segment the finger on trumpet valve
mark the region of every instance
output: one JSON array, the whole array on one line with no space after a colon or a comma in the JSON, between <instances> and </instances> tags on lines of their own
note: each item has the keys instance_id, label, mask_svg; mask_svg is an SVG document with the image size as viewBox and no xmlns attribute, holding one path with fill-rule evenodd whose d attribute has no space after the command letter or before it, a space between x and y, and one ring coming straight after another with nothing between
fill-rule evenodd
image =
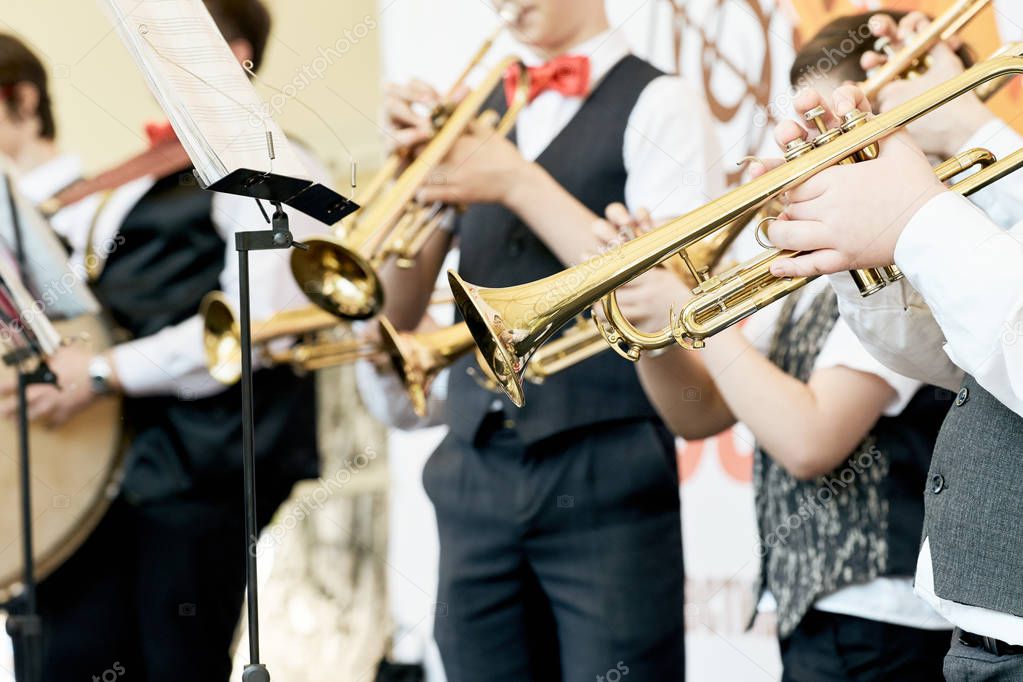
<instances>
[{"instance_id":1,"label":"finger on trumpet valve","mask_svg":"<svg viewBox=\"0 0 1023 682\"><path fill-rule=\"evenodd\" d=\"M869 119L869 113L854 108L843 116L841 128L843 133L848 133L857 128L867 123ZM880 148L878 143L872 143L862 149L854 155L855 161L868 161L877 158Z\"/></svg>"}]
</instances>

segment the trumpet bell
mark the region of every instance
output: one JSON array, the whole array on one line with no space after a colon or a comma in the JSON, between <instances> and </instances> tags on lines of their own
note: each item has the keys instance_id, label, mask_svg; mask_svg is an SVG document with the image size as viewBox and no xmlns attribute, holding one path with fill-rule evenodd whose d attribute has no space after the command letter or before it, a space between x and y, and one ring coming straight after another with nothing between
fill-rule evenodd
<instances>
[{"instance_id":1,"label":"trumpet bell","mask_svg":"<svg viewBox=\"0 0 1023 682\"><path fill-rule=\"evenodd\" d=\"M354 320L372 319L383 308L384 300L383 288L371 262L356 252L344 246L340 240L329 237L315 237L305 241L308 250L293 250L291 260L291 266L294 277L310 301L324 310L340 318Z\"/></svg>"},{"instance_id":2,"label":"trumpet bell","mask_svg":"<svg viewBox=\"0 0 1023 682\"><path fill-rule=\"evenodd\" d=\"M386 317L380 317L380 328L381 350L387 355L391 362L394 370L404 385L415 412L419 417L424 417L427 412L427 378L421 370L420 364L414 356L414 351L406 342L402 334L397 331Z\"/></svg>"},{"instance_id":3,"label":"trumpet bell","mask_svg":"<svg viewBox=\"0 0 1023 682\"><path fill-rule=\"evenodd\" d=\"M203 299L201 311L205 329L204 338L204 350L207 367L211 376L219 382L226 385L233 385L239 381L242 373L241 358L240 329L231 304L221 292L212 292Z\"/></svg>"},{"instance_id":4,"label":"trumpet bell","mask_svg":"<svg viewBox=\"0 0 1023 682\"><path fill-rule=\"evenodd\" d=\"M513 344L509 342L514 333L506 329L501 317L480 294L482 288L465 282L455 271L449 271L449 282L456 305L463 315L465 323L477 346L481 366L488 368L490 376L504 391L517 407L522 407L524 403L523 374L535 347L529 349L528 353L520 353Z\"/></svg>"}]
</instances>

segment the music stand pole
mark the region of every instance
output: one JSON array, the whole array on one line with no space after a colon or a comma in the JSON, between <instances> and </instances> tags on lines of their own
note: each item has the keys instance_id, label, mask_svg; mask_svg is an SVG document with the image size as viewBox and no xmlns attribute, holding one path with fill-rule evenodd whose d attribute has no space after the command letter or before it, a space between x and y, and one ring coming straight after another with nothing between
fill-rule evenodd
<instances>
[{"instance_id":1,"label":"music stand pole","mask_svg":"<svg viewBox=\"0 0 1023 682\"><path fill-rule=\"evenodd\" d=\"M23 565L23 593L17 598L18 614L9 616L6 625L7 634L21 643L20 665L16 666L18 682L39 682L41 671L41 621L37 611L36 586L33 541L33 527L31 493L31 465L27 391L29 386L35 384L56 384L56 378L45 362L41 361L33 371L24 371L18 350L3 358L6 364L16 366L18 375L19 464Z\"/></svg>"},{"instance_id":2,"label":"music stand pole","mask_svg":"<svg viewBox=\"0 0 1023 682\"><path fill-rule=\"evenodd\" d=\"M287 249L293 247L308 248L294 240L290 230L288 218L280 203L276 203L271 230L236 232L236 248L239 259L240 326L242 377L241 381L242 399L242 427L244 498L245 509L247 606L250 661L242 675L242 682L270 682L269 670L260 661L259 646L257 552L258 531L254 442L253 375L251 329L251 309L248 253L252 251Z\"/></svg>"}]
</instances>

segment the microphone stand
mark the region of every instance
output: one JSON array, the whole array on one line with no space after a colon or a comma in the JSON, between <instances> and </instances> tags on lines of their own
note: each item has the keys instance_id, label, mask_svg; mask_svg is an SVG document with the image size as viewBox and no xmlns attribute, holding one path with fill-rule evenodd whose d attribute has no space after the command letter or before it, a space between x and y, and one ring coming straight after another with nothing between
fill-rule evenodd
<instances>
[{"instance_id":1,"label":"microphone stand","mask_svg":"<svg viewBox=\"0 0 1023 682\"><path fill-rule=\"evenodd\" d=\"M20 642L16 677L19 682L39 682L41 671L41 621L37 610L35 568L33 549L33 526L31 492L31 466L27 392L30 385L39 384L56 384L56 377L41 357L34 369L28 371L24 370L24 362L35 355L29 347L9 353L3 357L4 363L17 368L18 379L19 477L23 563L23 592L14 601L15 607L6 622L6 631L11 638Z\"/></svg>"},{"instance_id":2,"label":"microphone stand","mask_svg":"<svg viewBox=\"0 0 1023 682\"><path fill-rule=\"evenodd\" d=\"M242 376L241 380L242 402L242 427L244 498L245 509L247 610L250 661L243 671L242 682L270 682L269 670L260 661L259 642L257 566L257 551L258 532L254 443L253 375L252 358L250 285L249 278L249 252L295 248L308 249L306 245L295 241L290 230L289 220L280 202L272 202L275 208L271 230L237 232L235 238L239 261L240 323Z\"/></svg>"}]
</instances>

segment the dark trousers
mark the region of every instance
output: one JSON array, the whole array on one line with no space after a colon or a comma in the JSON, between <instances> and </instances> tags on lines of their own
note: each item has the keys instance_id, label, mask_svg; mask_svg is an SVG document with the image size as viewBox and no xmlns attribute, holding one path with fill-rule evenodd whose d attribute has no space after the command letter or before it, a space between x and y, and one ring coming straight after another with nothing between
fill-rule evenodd
<instances>
[{"instance_id":1,"label":"dark trousers","mask_svg":"<svg viewBox=\"0 0 1023 682\"><path fill-rule=\"evenodd\" d=\"M239 479L227 490L135 506L118 498L91 536L73 556L39 586L38 595L43 628L43 682L102 679L126 682L227 682L231 670L230 649L243 602L245 549L243 510ZM258 486L259 526L265 525L290 491L293 484L269 481Z\"/></svg>"},{"instance_id":2,"label":"dark trousers","mask_svg":"<svg viewBox=\"0 0 1023 682\"><path fill-rule=\"evenodd\" d=\"M957 629L944 661L944 675L947 682L1016 682L1023 679L1023 654L998 655L976 646L970 646L959 640L961 631Z\"/></svg>"},{"instance_id":3,"label":"dark trousers","mask_svg":"<svg viewBox=\"0 0 1023 682\"><path fill-rule=\"evenodd\" d=\"M436 508L440 537L439 591L435 632L449 682L513 682L536 681L590 682L622 679L676 681L684 678L683 571L678 483L673 439L660 425L645 421L602 425L525 447L513 431L498 427L482 434L473 445L449 434L424 469L424 485Z\"/></svg>"},{"instance_id":4,"label":"dark trousers","mask_svg":"<svg viewBox=\"0 0 1023 682\"><path fill-rule=\"evenodd\" d=\"M895 625L854 617L811 610L791 635L780 642L783 667L783 682L934 682L942 680L942 662L951 635L951 631L931 631Z\"/></svg>"}]
</instances>

